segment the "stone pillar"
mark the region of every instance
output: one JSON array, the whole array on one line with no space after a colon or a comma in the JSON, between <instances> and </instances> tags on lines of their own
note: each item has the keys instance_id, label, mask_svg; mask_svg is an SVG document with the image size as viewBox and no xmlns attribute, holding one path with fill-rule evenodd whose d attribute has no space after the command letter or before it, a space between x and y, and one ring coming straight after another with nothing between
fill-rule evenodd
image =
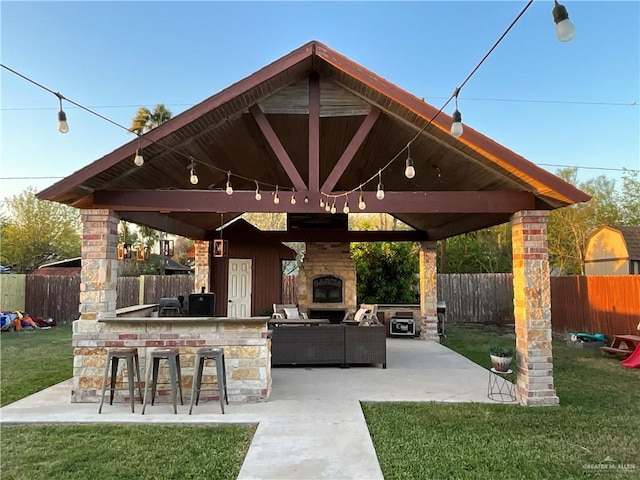
<instances>
[{"instance_id":1,"label":"stone pillar","mask_svg":"<svg viewBox=\"0 0 640 480\"><path fill-rule=\"evenodd\" d=\"M436 247L437 243L434 241L422 241L420 245L419 266L420 264L420 305L421 315L420 322L421 328L420 335L420 339L425 340L431 340L439 342L439 337L437 331L437 279L436 256Z\"/></svg>"},{"instance_id":2,"label":"stone pillar","mask_svg":"<svg viewBox=\"0 0 640 480\"><path fill-rule=\"evenodd\" d=\"M516 393L517 399L521 405L556 405L560 403L554 387L553 374L552 341L549 268L547 240L548 211L521 211L514 214L511 219L512 229L514 308L516 339L517 380Z\"/></svg>"},{"instance_id":3,"label":"stone pillar","mask_svg":"<svg viewBox=\"0 0 640 480\"><path fill-rule=\"evenodd\" d=\"M196 293L201 292L203 287L205 292L210 292L210 242L208 241L194 240L195 253L194 288Z\"/></svg>"}]
</instances>

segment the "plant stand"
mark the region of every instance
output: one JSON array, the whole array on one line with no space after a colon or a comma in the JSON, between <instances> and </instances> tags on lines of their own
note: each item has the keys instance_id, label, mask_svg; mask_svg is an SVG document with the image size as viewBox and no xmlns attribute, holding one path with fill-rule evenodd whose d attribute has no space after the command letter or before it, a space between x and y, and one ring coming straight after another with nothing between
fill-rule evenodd
<instances>
[{"instance_id":1,"label":"plant stand","mask_svg":"<svg viewBox=\"0 0 640 480\"><path fill-rule=\"evenodd\" d=\"M513 370L509 369L504 372L499 371L492 367L489 372L489 378L487 390L487 397L492 400L499 402L514 402L516 399L514 390L515 386L509 379L508 375L513 374Z\"/></svg>"}]
</instances>

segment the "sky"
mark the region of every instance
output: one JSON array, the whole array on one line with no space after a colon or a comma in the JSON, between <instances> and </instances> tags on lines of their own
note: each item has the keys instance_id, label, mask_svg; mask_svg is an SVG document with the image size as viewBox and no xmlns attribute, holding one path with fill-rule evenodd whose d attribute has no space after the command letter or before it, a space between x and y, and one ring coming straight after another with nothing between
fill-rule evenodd
<instances>
[{"instance_id":1,"label":"sky","mask_svg":"<svg viewBox=\"0 0 640 480\"><path fill-rule=\"evenodd\" d=\"M0 1L1 63L50 89L127 127L138 107L163 103L176 115L310 41L317 40L439 109L524 7L527 1L303 2L98 2ZM580 182L603 175L619 182L621 171L600 169L640 169L640 1L563 1L577 30L572 42L560 43L555 36L551 0L536 0L461 91L458 100L464 123L553 173L561 167L547 164L579 166ZM17 194L30 186L42 191L60 178L73 173L134 138L132 134L71 105L65 104L70 131L63 135L56 131L58 98L2 68L0 72L0 200Z\"/></svg>"}]
</instances>

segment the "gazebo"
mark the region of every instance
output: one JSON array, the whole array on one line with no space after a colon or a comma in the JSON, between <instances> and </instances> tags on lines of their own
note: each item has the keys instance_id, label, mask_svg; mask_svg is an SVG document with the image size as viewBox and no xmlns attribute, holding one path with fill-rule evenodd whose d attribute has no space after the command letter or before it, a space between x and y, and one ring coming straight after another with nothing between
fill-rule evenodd
<instances>
[{"instance_id":1,"label":"gazebo","mask_svg":"<svg viewBox=\"0 0 640 480\"><path fill-rule=\"evenodd\" d=\"M436 308L436 241L506 222L512 225L514 295L518 373L517 398L523 405L552 405L558 403L553 380L547 226L548 211L590 199L585 193L469 127L457 139L449 133L452 118L442 112L432 121L437 109L317 41L312 41L117 149L39 193L39 198L63 203L82 209L83 226L81 316L74 327L75 347L102 328L101 320L116 317L117 221L126 220L196 240L196 289L209 290L220 272L215 268L213 244L221 236L218 227L246 212L283 212L289 214L287 231L260 233L270 240L308 242L317 250L342 250L352 241L418 241L420 245L420 277L421 339L438 342ZM345 219L345 212L388 212L414 229L410 231L380 232L349 231ZM81 401L95 385L75 383L76 401ZM311 287L301 287L301 301L313 305ZM343 303L346 308L356 301L353 293L345 289ZM133 159L140 150L145 160L139 167ZM416 176L404 174L411 162ZM223 237L232 245L234 236Z\"/></svg>"}]
</instances>

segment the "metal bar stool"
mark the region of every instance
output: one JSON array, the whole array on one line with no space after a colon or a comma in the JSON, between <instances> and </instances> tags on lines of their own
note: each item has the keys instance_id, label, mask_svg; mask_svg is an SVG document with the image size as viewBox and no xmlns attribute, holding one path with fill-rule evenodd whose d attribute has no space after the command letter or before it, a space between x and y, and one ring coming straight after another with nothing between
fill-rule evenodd
<instances>
[{"instance_id":1,"label":"metal bar stool","mask_svg":"<svg viewBox=\"0 0 640 480\"><path fill-rule=\"evenodd\" d=\"M110 400L109 404L112 405L116 388L116 380L119 360L122 359L126 361L127 369L127 379L132 413L134 413L135 385L137 382L141 403L143 398L140 381L140 372L138 351L137 348L118 348L109 350L107 356L104 374L101 400L98 413L102 411L107 383L109 379L109 368L111 365L110 392ZM135 380L134 377L134 368L135 370Z\"/></svg>"},{"instance_id":2,"label":"metal bar stool","mask_svg":"<svg viewBox=\"0 0 640 480\"><path fill-rule=\"evenodd\" d=\"M194 376L192 386L191 400L189 414L191 415L194 405L198 404L200 393L203 390L215 390L213 389L202 389L202 380L204 365L206 360L214 360L216 364L217 386L220 402L222 414L224 414L224 403L228 404L227 386L226 377L226 369L223 349L219 347L201 347L196 352L194 366ZM213 382L206 382L208 384Z\"/></svg>"},{"instance_id":3,"label":"metal bar stool","mask_svg":"<svg viewBox=\"0 0 640 480\"><path fill-rule=\"evenodd\" d=\"M154 404L157 385L158 383L158 373L160 360L166 359L168 362L171 390L174 414L177 414L177 394L176 390L179 390L180 396L180 403L184 406L182 390L179 351L177 348L159 348L150 352L147 367L147 371L145 389L142 413L144 415L148 400L148 390L151 382L151 405Z\"/></svg>"}]
</instances>

